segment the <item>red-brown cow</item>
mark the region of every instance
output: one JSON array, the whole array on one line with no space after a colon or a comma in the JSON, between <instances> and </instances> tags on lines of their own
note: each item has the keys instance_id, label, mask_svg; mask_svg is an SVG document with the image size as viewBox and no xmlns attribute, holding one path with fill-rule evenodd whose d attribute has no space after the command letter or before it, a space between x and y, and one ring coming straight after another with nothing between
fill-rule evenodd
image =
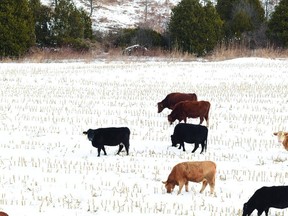
<instances>
[{"instance_id":1,"label":"red-brown cow","mask_svg":"<svg viewBox=\"0 0 288 216\"><path fill-rule=\"evenodd\" d=\"M273 134L278 137L278 141L280 144L281 142L283 146L288 152L288 132L280 131L278 132L274 132Z\"/></svg>"},{"instance_id":2,"label":"red-brown cow","mask_svg":"<svg viewBox=\"0 0 288 216\"><path fill-rule=\"evenodd\" d=\"M197 95L194 93L180 93L176 92L178 93L171 93L166 96L162 101L157 103L158 107L158 113L162 112L162 110L166 108L171 109L173 110L176 104L182 101L187 101L185 100L193 101L197 101Z\"/></svg>"},{"instance_id":3,"label":"red-brown cow","mask_svg":"<svg viewBox=\"0 0 288 216\"><path fill-rule=\"evenodd\" d=\"M200 118L200 123L201 125L205 118L207 126L208 128L209 124L209 117L210 103L207 101L182 101L184 102L179 102L174 108L168 117L168 121L169 121L171 125L176 119L178 119L180 123L183 119L186 124L187 118Z\"/></svg>"},{"instance_id":4,"label":"red-brown cow","mask_svg":"<svg viewBox=\"0 0 288 216\"><path fill-rule=\"evenodd\" d=\"M210 161L198 161L196 162L183 162L178 164L174 166L171 172L168 177L167 181L163 182L167 191L167 193L171 193L176 185L178 185L179 189L178 194L180 194L183 187L185 184L185 189L187 193L188 191L188 185L189 181L196 182L202 182L202 187L200 191L201 194L209 183L210 189L210 193L213 194L214 192L215 183L216 165L214 162Z\"/></svg>"},{"instance_id":5,"label":"red-brown cow","mask_svg":"<svg viewBox=\"0 0 288 216\"><path fill-rule=\"evenodd\" d=\"M4 212L0 212L0 216L10 216L8 214Z\"/></svg>"}]
</instances>

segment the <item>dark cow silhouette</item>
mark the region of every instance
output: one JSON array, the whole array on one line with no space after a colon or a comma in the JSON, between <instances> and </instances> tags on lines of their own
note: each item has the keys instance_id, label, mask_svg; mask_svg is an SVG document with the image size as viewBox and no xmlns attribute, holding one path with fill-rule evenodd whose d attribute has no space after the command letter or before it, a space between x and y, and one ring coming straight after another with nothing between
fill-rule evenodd
<instances>
[{"instance_id":1,"label":"dark cow silhouette","mask_svg":"<svg viewBox=\"0 0 288 216\"><path fill-rule=\"evenodd\" d=\"M157 103L158 107L158 113L162 112L162 110L166 108L171 109L173 110L176 104L182 101L187 101L185 100L193 101L197 101L197 95L194 93L180 93L176 92L178 93L171 93L166 96L162 101Z\"/></svg>"},{"instance_id":2,"label":"dark cow silhouette","mask_svg":"<svg viewBox=\"0 0 288 216\"><path fill-rule=\"evenodd\" d=\"M207 125L208 128L209 124L209 118L210 102L206 101L182 101L184 102L179 102L174 108L168 117L168 121L169 121L171 125L176 119L178 119L180 123L183 119L186 124L187 118L200 118L200 123L201 125L205 118Z\"/></svg>"},{"instance_id":3,"label":"dark cow silhouette","mask_svg":"<svg viewBox=\"0 0 288 216\"><path fill-rule=\"evenodd\" d=\"M107 155L104 145L111 146L115 146L119 145L119 149L117 153L118 154L120 153L123 148L123 144L124 146L128 156L129 154L129 146L130 146L129 142L130 136L130 132L129 128L125 127L115 128L117 127L109 127L111 128L106 128L90 129L87 131L82 132L87 135L89 140L92 142L92 146L98 149L98 158L100 155L101 148L105 154L103 155Z\"/></svg>"},{"instance_id":4,"label":"dark cow silhouette","mask_svg":"<svg viewBox=\"0 0 288 216\"><path fill-rule=\"evenodd\" d=\"M250 199L244 204L243 209L243 216L250 216L252 212L256 209L258 212L258 216L262 215L263 212L265 212L265 215L268 216L269 207L270 208L274 208L283 209L288 207L288 186L274 186L270 187L263 187L257 190L256 191Z\"/></svg>"},{"instance_id":5,"label":"dark cow silhouette","mask_svg":"<svg viewBox=\"0 0 288 216\"><path fill-rule=\"evenodd\" d=\"M193 154L198 148L200 143L202 148L200 154L205 150L206 152L207 148L207 141L208 131L207 127L200 125L188 124L184 123L180 123L175 126L173 135L171 135L172 146L177 146L178 142L180 144L179 149L181 149L181 145L183 147L183 151L185 151L185 149L184 142L189 143L195 143L195 147L192 151Z\"/></svg>"}]
</instances>

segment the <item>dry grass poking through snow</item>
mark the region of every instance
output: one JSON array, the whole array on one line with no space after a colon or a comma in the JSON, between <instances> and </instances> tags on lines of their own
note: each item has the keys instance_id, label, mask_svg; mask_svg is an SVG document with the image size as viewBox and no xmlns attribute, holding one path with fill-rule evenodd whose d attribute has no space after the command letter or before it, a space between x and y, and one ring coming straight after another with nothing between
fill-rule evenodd
<instances>
[{"instance_id":1,"label":"dry grass poking through snow","mask_svg":"<svg viewBox=\"0 0 288 216\"><path fill-rule=\"evenodd\" d=\"M288 173L287 153L274 137L273 132L287 129L287 98L288 92L287 73L288 61L254 58L245 58L220 62L181 62L171 61L119 62L61 63L31 64L27 63L11 64L2 63L0 69L0 120L0 209L12 215L29 216L68 215L77 216L129 214L163 215L222 216L241 215L243 205L256 189L264 185L282 185L287 183ZM172 91L197 93L199 100L207 100L211 102L210 124L207 153L200 155L198 150L195 154L191 154L193 146L186 145L187 153L171 147L170 136L175 125L170 126L167 121L168 109L158 115L156 104ZM210 196L209 192L199 195L200 184L190 183L188 192L167 194L162 184L175 164L186 160L211 160L217 162L216 196ZM127 125L131 131L131 144L130 155L115 156L116 149L112 147L106 149L109 156L97 158L97 150L92 148L91 143L81 133L89 128ZM287 215L287 210L270 209L270 214L280 216ZM197 120L188 122L199 123Z\"/></svg>"}]
</instances>

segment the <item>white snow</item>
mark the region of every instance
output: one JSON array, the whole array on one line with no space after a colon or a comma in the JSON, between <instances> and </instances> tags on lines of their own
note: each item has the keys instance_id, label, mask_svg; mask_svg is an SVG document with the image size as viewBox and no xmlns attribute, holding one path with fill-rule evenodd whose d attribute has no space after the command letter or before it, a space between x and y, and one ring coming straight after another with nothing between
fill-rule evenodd
<instances>
[{"instance_id":1,"label":"white snow","mask_svg":"<svg viewBox=\"0 0 288 216\"><path fill-rule=\"evenodd\" d=\"M288 97L288 61L284 59L241 58L226 61L214 62L162 62L148 61L139 63L126 61L122 62L64 63L0 63L0 70L0 202L0 210L7 212L11 216L56 216L123 215L172 215L207 216L242 215L243 203L247 201L256 189L265 185L284 185L287 181L288 154L272 133L281 130L288 130L288 117L287 113ZM171 146L170 136L176 123L170 126L166 118L170 111L166 109L158 115L156 104L169 93L174 91L185 92L195 92L200 100L207 100L211 102L210 122L207 153L200 155L200 148L192 155L193 145L186 144L186 153ZM178 186L172 194L167 194L162 183L166 180L173 166L178 162L186 161L211 160L217 163L216 192L215 196L210 196L208 186L203 194L198 193L202 185L195 183L189 183L189 191L177 195ZM128 126L131 132L129 157L123 152L116 156L117 147L106 147L107 156L97 157L97 151L82 133L89 128L108 127L111 126ZM288 210L270 209L270 215L288 215ZM189 122L198 124L199 119L189 119ZM253 216L258 214L254 211Z\"/></svg>"}]
</instances>

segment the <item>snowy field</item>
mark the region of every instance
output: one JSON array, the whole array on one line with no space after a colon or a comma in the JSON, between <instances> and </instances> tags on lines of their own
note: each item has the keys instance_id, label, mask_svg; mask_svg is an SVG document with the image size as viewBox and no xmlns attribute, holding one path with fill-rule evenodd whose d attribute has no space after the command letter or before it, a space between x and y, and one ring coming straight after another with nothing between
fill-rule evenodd
<instances>
[{"instance_id":1,"label":"snowy field","mask_svg":"<svg viewBox=\"0 0 288 216\"><path fill-rule=\"evenodd\" d=\"M279 130L288 130L288 60L279 60L252 58L244 58L219 62L162 62L130 63L124 62L96 63L51 63L43 64L15 63L0 64L0 171L0 210L7 212L11 216L44 216L137 215L237 216L242 214L243 203L250 198L256 189L265 185L284 185L288 179L288 153L272 134ZM208 100L211 104L207 153L200 155L200 148L192 155L193 144L186 144L186 153L171 146L170 136L177 122L170 126L166 118L170 111L166 109L158 115L156 104L169 93L176 92L195 92L200 100ZM177 186L172 194L167 194L162 181L166 180L173 166L182 161L197 161L200 160L213 160L217 165L215 195L211 197L208 186L203 194L199 193L202 184L190 182L188 193L184 190L177 196ZM119 147L106 147L107 156L97 157L97 151L82 133L89 128L109 127L112 126L128 126L131 131L129 157L125 152L115 155ZM270 215L287 216L288 210L270 209ZM188 122L198 124L199 119L189 119ZM257 215L255 210L252 215Z\"/></svg>"}]
</instances>

